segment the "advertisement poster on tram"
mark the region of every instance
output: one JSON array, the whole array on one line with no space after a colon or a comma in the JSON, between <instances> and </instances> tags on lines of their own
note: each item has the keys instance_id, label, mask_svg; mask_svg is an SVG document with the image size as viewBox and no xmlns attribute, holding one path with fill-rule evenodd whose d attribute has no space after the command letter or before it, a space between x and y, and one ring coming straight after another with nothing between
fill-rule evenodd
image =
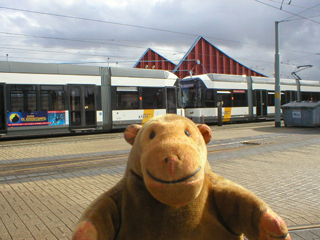
<instances>
[{"instance_id":1,"label":"advertisement poster on tram","mask_svg":"<svg viewBox=\"0 0 320 240\"><path fill-rule=\"evenodd\" d=\"M26 112L9 112L8 115L8 127L30 126L41 126L45 125L47 126L64 125L68 125L68 118L66 112L67 111L37 111L32 113Z\"/></svg>"}]
</instances>

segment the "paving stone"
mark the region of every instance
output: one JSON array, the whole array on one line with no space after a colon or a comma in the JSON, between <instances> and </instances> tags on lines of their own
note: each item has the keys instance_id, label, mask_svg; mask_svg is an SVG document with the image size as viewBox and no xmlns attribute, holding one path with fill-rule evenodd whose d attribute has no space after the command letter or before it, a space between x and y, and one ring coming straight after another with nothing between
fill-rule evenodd
<instances>
[{"instance_id":1,"label":"paving stone","mask_svg":"<svg viewBox=\"0 0 320 240\"><path fill-rule=\"evenodd\" d=\"M214 138L207 148L213 152L209 154L209 161L214 172L239 183L248 188L262 198L278 213L283 217L289 226L305 224L319 224L320 220L320 175L319 154L320 135L317 129L274 128L272 123L257 124L239 127L233 124L220 128L213 126ZM41 172L35 174L24 173L20 175L0 176L0 239L70 239L74 226L84 210L94 199L117 183L122 178L126 165L125 161L123 164L109 167L93 168L64 173L56 171L48 173L46 168ZM0 164L24 163L96 156L104 156L117 153L127 153L131 146L122 139L110 140L96 140L77 143L58 142L33 146L6 148L6 155L0 147ZM292 239L316 239L320 237L319 229L292 232ZM230 143L235 144L236 148L232 150L213 151L219 146ZM240 141L259 141L263 144L257 146L246 145L244 149Z\"/></svg>"}]
</instances>

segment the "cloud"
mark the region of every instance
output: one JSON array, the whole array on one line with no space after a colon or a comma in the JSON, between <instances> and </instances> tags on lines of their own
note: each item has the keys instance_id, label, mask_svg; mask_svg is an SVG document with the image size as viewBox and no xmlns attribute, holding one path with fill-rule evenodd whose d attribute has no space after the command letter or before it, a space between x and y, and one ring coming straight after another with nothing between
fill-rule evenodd
<instances>
[{"instance_id":1,"label":"cloud","mask_svg":"<svg viewBox=\"0 0 320 240\"><path fill-rule=\"evenodd\" d=\"M293 20L298 18L287 12L298 13L315 21L320 21L320 17L312 17L319 14L320 7L310 8L317 4L317 0L311 0L307 2L293 1L288 6L288 1L284 1L283 8L286 12L279 10L282 1L258 0L264 4L254 1L246 1L230 0L220 1L204 0L200 2L192 0L179 1L167 0L152 0L148 1L138 0L105 0L54 0L50 1L36 0L25 1L19 0L6 1L0 0L0 6L61 15L78 17L83 19L72 18L0 8L0 23L1 29L0 60L5 60L5 56L9 53L9 60L41 62L87 62L92 65L96 61L97 65L106 64L109 58L110 65L118 62L119 66L132 67L149 46L159 53L173 61L178 62L200 34L231 57L243 64L269 76L273 76L274 54L274 27L275 21L290 20L279 24L280 33L281 71L283 77L290 77L290 73L299 65L308 64L315 65L310 69L301 72L302 77L319 80L319 54L318 40L320 36L319 24L305 19ZM87 21L91 19L101 21Z\"/></svg>"}]
</instances>

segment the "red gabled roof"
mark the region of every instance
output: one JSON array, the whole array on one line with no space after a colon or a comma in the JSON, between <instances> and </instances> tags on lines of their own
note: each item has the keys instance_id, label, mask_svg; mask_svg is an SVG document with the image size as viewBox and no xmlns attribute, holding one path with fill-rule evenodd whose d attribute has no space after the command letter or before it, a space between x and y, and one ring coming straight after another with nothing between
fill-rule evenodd
<instances>
[{"instance_id":1,"label":"red gabled roof","mask_svg":"<svg viewBox=\"0 0 320 240\"><path fill-rule=\"evenodd\" d=\"M182 78L190 75L190 70L192 70L192 74L195 75L210 73L228 74L235 75L260 76L264 77L266 76L253 70L243 65L232 58L217 48L203 37L199 37L191 47L173 71L179 78Z\"/></svg>"},{"instance_id":2,"label":"red gabled roof","mask_svg":"<svg viewBox=\"0 0 320 240\"><path fill-rule=\"evenodd\" d=\"M176 65L156 52L150 48L148 48L145 52L140 58L137 63L132 67L137 68L143 68L156 69L173 71L173 70L176 66Z\"/></svg>"},{"instance_id":3,"label":"red gabled roof","mask_svg":"<svg viewBox=\"0 0 320 240\"><path fill-rule=\"evenodd\" d=\"M217 48L203 37L199 37L187 52L178 65L175 64L149 48L145 52L134 66L134 68L144 68L166 70L172 71L174 73L181 79L185 77L190 75L191 70L193 75L197 75L211 73L227 74L236 75L257 76L266 77L266 76L245 66L232 58Z\"/></svg>"}]
</instances>

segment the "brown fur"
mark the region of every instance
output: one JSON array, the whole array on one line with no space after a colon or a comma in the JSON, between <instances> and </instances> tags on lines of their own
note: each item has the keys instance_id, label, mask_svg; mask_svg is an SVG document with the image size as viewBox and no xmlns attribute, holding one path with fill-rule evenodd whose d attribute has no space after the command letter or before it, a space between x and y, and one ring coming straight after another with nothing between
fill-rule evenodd
<instances>
[{"instance_id":1,"label":"brown fur","mask_svg":"<svg viewBox=\"0 0 320 240\"><path fill-rule=\"evenodd\" d=\"M186 118L177 115L169 114L151 119L142 127L138 125L132 125L127 128L124 134L126 141L133 145L129 158L126 171L122 180L110 190L102 195L89 206L80 219L74 232L73 239L114 239L121 240L125 239L140 240L146 239L151 240L169 240L238 239L243 239L243 233L250 239L268 240L281 238L286 240L290 239L286 225L262 200L246 189L212 172L207 159L206 143L210 141L212 134L210 128L204 124L196 126L193 122Z\"/></svg>"}]
</instances>

